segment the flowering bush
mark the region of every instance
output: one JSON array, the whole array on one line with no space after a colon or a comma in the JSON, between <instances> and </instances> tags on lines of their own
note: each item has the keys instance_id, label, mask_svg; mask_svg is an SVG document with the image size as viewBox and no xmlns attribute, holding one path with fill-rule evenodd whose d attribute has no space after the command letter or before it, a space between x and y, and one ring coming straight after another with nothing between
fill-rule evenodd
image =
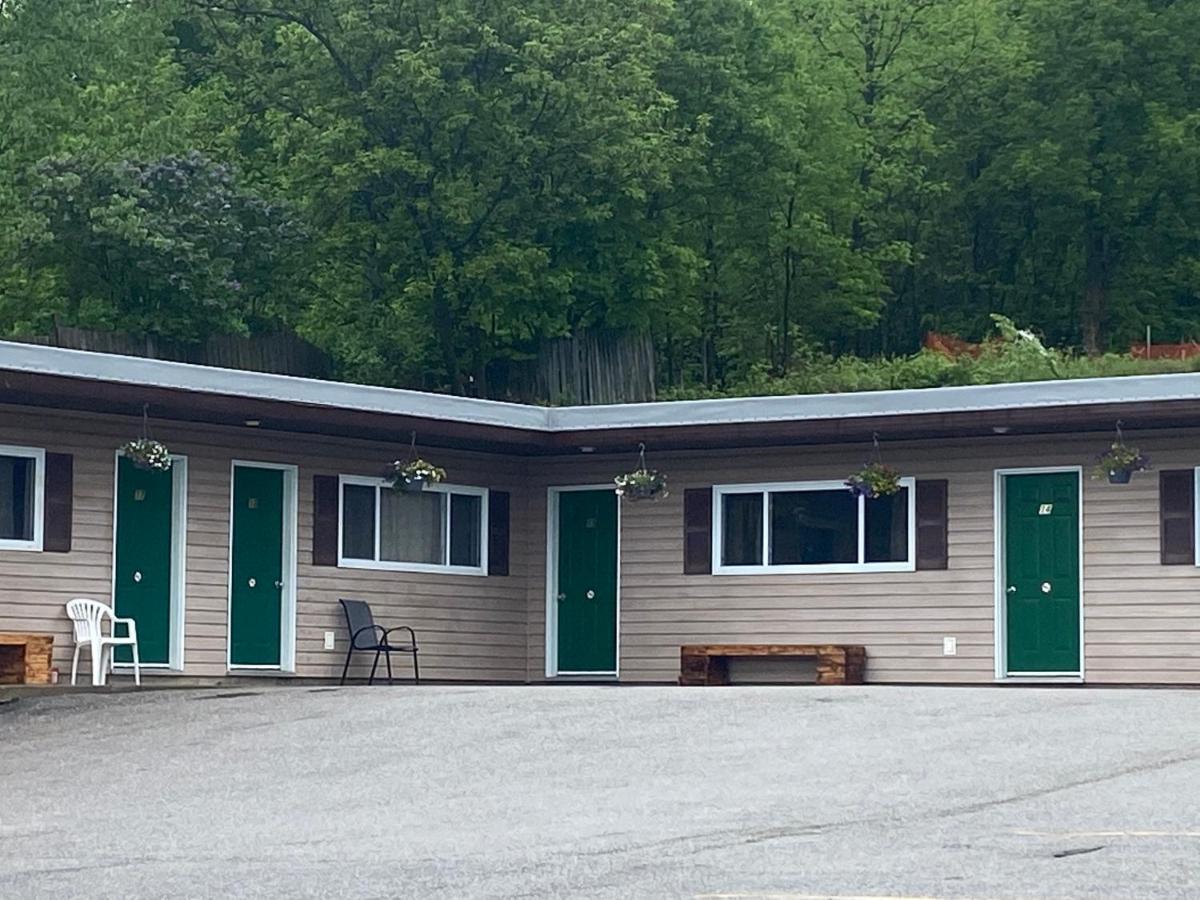
<instances>
[{"instance_id":1,"label":"flowering bush","mask_svg":"<svg viewBox=\"0 0 1200 900\"><path fill-rule=\"evenodd\" d=\"M125 457L131 460L133 464L139 468L166 471L171 468L172 462L169 450L164 444L149 438L140 438L128 442L122 446L121 451Z\"/></svg>"},{"instance_id":2,"label":"flowering bush","mask_svg":"<svg viewBox=\"0 0 1200 900\"><path fill-rule=\"evenodd\" d=\"M631 500L652 499L659 499L669 496L666 486L667 482L666 476L655 470L649 470L645 468L640 468L630 472L616 476L614 480L617 495L627 497Z\"/></svg>"},{"instance_id":3,"label":"flowering bush","mask_svg":"<svg viewBox=\"0 0 1200 900\"><path fill-rule=\"evenodd\" d=\"M425 484L442 482L446 476L445 470L419 458L406 461L398 460L391 462L387 476L393 489L398 491L423 489Z\"/></svg>"},{"instance_id":4,"label":"flowering bush","mask_svg":"<svg viewBox=\"0 0 1200 900\"><path fill-rule=\"evenodd\" d=\"M864 496L869 499L896 494L900 489L900 473L891 467L879 462L874 462L866 465L847 479L845 483L854 496Z\"/></svg>"}]
</instances>

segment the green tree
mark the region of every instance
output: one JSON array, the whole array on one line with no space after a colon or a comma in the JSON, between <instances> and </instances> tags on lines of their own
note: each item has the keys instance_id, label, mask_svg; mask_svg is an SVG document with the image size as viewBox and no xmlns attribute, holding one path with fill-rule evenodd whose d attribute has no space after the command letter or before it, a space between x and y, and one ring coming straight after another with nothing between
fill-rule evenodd
<instances>
[{"instance_id":1,"label":"green tree","mask_svg":"<svg viewBox=\"0 0 1200 900\"><path fill-rule=\"evenodd\" d=\"M147 163L128 161L112 165L81 157L50 158L35 167L31 197L32 210L41 227L23 241L21 259L32 273L49 273L50 282L66 302L65 312L72 323L113 328L138 336L154 335L194 342L212 333L245 331L250 323L279 317L271 287L288 271L287 259L300 236L294 221L285 211L236 186L230 170L194 152L183 157L168 157Z\"/></svg>"},{"instance_id":2,"label":"green tree","mask_svg":"<svg viewBox=\"0 0 1200 900\"><path fill-rule=\"evenodd\" d=\"M540 0L536 2L305 0L286 2L223 0L191 4L212 46L214 70L247 112L242 126L265 136L278 160L277 184L306 207L318 239L315 300L305 321L308 331L336 349L365 377L416 380L427 370L439 385L463 392L468 376L482 377L488 361L537 337L561 333L575 321L637 320L625 306L656 299L675 251L644 229L625 229L629 217L645 222L647 194L668 179L676 137L662 124L673 104L652 78L665 46L658 26L670 7L660 0Z\"/></svg>"}]
</instances>

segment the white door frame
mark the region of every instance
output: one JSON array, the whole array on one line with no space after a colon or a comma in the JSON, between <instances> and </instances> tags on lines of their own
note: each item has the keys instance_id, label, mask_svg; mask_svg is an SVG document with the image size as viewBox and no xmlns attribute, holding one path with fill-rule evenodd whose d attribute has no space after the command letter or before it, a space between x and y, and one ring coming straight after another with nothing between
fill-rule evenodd
<instances>
[{"instance_id":1,"label":"white door frame","mask_svg":"<svg viewBox=\"0 0 1200 900\"><path fill-rule=\"evenodd\" d=\"M139 668L183 671L185 664L185 637L187 514L188 460L186 455L171 454L172 494L172 539L170 573L169 656L167 663L139 663ZM111 572L110 587L110 600L115 610L116 594L117 530L120 461L124 454L118 449L114 456ZM132 670L132 663L114 663L114 668Z\"/></svg>"},{"instance_id":2,"label":"white door frame","mask_svg":"<svg viewBox=\"0 0 1200 900\"><path fill-rule=\"evenodd\" d=\"M298 467L294 465L239 459L232 459L229 471L229 522L226 601L226 666L229 671L254 670L277 670L290 673L296 670L296 657L297 575ZM231 646L233 554L234 474L237 467L257 468L283 472L283 531L282 538L283 556L281 569L284 583L281 599L280 645L280 665L233 665L231 661Z\"/></svg>"},{"instance_id":3,"label":"white door frame","mask_svg":"<svg viewBox=\"0 0 1200 900\"><path fill-rule=\"evenodd\" d=\"M614 669L610 671L586 672L560 672L558 668L557 595L559 530L559 498L562 493L584 491L607 491L615 493L615 486L611 482L602 484L552 486L547 489L547 518L545 615L545 674L548 679L563 676L587 676L619 678L620 671L621 615L621 498L616 496L616 517L615 521L616 541L616 606L615 617L616 639Z\"/></svg>"},{"instance_id":4,"label":"white door frame","mask_svg":"<svg viewBox=\"0 0 1200 900\"><path fill-rule=\"evenodd\" d=\"M994 624L995 643L994 648L995 678L1002 681L1031 679L1036 680L1056 678L1082 682L1085 674L1084 619L1084 485L1082 465L1060 466L994 469L994 583L995 589ZM1004 498L1005 478L1010 475L1054 474L1071 473L1077 475L1078 489L1078 510L1079 634L1079 668L1077 672L1020 673L1009 675L1007 668L1006 611L1006 532Z\"/></svg>"}]
</instances>

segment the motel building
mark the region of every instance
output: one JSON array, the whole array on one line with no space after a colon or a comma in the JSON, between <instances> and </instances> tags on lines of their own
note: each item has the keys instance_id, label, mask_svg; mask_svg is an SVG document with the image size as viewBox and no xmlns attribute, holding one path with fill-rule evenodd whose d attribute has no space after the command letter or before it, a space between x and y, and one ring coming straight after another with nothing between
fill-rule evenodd
<instances>
[{"instance_id":1,"label":"motel building","mask_svg":"<svg viewBox=\"0 0 1200 900\"><path fill-rule=\"evenodd\" d=\"M685 646L740 645L751 655L722 668L721 679L736 682L806 680L806 660L769 651L797 645L862 648L855 675L870 683L997 684L1200 684L1200 570L1197 566L1196 472L1200 462L1200 373L864 393L548 408L0 342L0 636L0 673L19 681L20 636L50 641L50 664L67 679L74 649L67 601L93 598L136 622L143 684L198 683L235 678L340 679L350 645L340 599L365 600L379 623L416 630L422 680L527 683L570 681L677 683ZM1112 445L1118 421L1125 439L1154 461L1125 484L1090 477L1095 456ZM666 475L669 495L635 501L614 492L614 477L637 467L640 444L650 467ZM418 491L394 491L383 474L414 448L446 476ZM898 490L883 497L856 496L844 481L871 459L898 470ZM140 468L121 452L122 445L143 435L169 447L170 468ZM130 658L126 647L116 651L114 681L127 682ZM373 656L353 655L350 677L366 678ZM398 679L412 675L408 657L393 658Z\"/></svg>"}]
</instances>

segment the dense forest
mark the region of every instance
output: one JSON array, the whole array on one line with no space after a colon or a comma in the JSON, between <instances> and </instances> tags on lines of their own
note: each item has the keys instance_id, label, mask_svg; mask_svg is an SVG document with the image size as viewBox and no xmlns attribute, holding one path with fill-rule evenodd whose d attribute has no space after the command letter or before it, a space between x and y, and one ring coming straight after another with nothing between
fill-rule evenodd
<instances>
[{"instance_id":1,"label":"dense forest","mask_svg":"<svg viewBox=\"0 0 1200 900\"><path fill-rule=\"evenodd\" d=\"M39 335L58 323L182 341L291 329L330 353L342 378L483 393L494 373L556 336L599 330L651 336L660 384L668 393L855 387L970 380L959 364L916 353L929 329L977 340L992 332L994 312L1033 332L1000 368L1025 375L1027 350L1055 371L1086 368L1089 356L1125 351L1149 329L1163 342L1200 338L1200 4L1186 0L149 0L0 0L0 335Z\"/></svg>"}]
</instances>

